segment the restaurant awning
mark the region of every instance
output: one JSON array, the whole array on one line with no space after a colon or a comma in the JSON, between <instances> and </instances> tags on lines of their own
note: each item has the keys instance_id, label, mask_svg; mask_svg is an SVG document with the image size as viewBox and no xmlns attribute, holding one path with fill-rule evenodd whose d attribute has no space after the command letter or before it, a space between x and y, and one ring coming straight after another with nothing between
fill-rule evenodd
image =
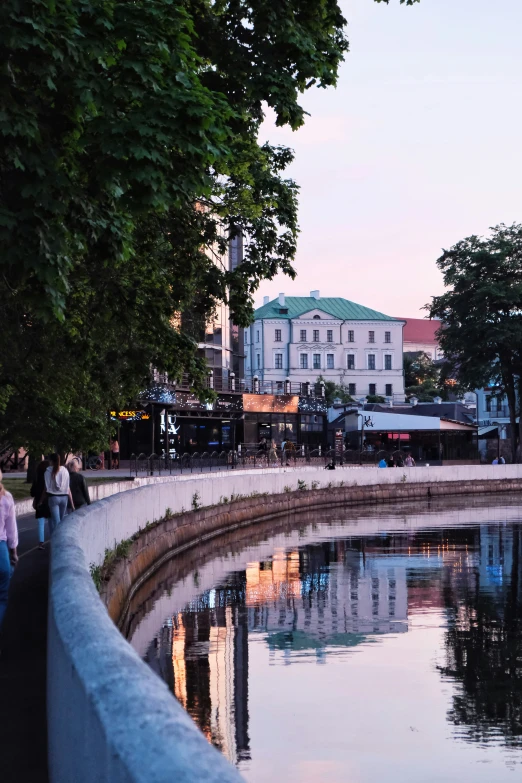
<instances>
[{"instance_id":1,"label":"restaurant awning","mask_svg":"<svg viewBox=\"0 0 522 783\"><path fill-rule=\"evenodd\" d=\"M492 426L479 427L478 432L478 436L481 437L496 430L498 431L498 425L490 425Z\"/></svg>"}]
</instances>

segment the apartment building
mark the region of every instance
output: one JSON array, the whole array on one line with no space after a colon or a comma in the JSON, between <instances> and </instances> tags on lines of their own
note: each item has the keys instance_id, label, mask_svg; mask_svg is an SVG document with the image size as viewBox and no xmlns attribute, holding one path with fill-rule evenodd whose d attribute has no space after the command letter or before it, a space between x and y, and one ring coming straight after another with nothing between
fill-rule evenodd
<instances>
[{"instance_id":1,"label":"apartment building","mask_svg":"<svg viewBox=\"0 0 522 783\"><path fill-rule=\"evenodd\" d=\"M307 297L287 297L282 292L278 298L271 301L266 296L263 306L255 310L255 321L244 333L245 363L245 377L252 379L256 376L262 381L271 381L282 386L287 378L294 382L314 382L318 376L341 385L354 397L377 395L391 398L404 396L403 361L403 321L342 298L321 298L319 290L315 290Z\"/></svg>"}]
</instances>

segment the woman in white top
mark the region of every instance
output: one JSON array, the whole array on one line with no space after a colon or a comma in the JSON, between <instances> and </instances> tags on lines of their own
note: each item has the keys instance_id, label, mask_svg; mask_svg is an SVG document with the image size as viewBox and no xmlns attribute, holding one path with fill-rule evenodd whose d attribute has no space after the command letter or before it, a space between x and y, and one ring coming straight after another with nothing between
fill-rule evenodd
<instances>
[{"instance_id":1,"label":"woman in white top","mask_svg":"<svg viewBox=\"0 0 522 783\"><path fill-rule=\"evenodd\" d=\"M60 465L60 458L59 454L52 454L49 459L51 464L45 472L44 476L46 489L41 502L47 497L47 501L51 516L49 522L50 532L51 536L57 526L63 519L67 511L68 499L74 511L74 505L69 485L70 481L69 472L65 467Z\"/></svg>"},{"instance_id":2,"label":"woman in white top","mask_svg":"<svg viewBox=\"0 0 522 783\"><path fill-rule=\"evenodd\" d=\"M6 491L1 482L2 474L0 470L0 628L1 628L7 604L8 596L8 591L12 568L11 563L16 563L18 559L17 555L18 535L14 501L12 495Z\"/></svg>"}]
</instances>

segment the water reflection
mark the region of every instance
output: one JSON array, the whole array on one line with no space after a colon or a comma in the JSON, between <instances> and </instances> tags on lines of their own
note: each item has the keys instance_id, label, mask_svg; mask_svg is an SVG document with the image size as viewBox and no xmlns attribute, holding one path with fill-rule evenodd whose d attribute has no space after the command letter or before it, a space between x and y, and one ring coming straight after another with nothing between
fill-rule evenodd
<instances>
[{"instance_id":1,"label":"water reflection","mask_svg":"<svg viewBox=\"0 0 522 783\"><path fill-rule=\"evenodd\" d=\"M384 531L360 536L346 535L346 525L315 526L313 542L285 547L273 543L270 555L247 562L245 567L231 572L170 614L145 655L207 737L252 782L277 774L280 779L300 781L449 780L503 780L522 760L522 561L520 556L522 529L519 521L506 521L500 509L498 520L482 524L452 524Z\"/></svg>"}]
</instances>

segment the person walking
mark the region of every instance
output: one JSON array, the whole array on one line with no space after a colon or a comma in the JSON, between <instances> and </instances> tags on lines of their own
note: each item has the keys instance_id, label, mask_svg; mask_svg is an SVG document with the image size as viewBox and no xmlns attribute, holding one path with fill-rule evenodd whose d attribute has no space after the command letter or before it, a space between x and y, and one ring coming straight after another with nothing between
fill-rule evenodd
<instances>
[{"instance_id":1,"label":"person walking","mask_svg":"<svg viewBox=\"0 0 522 783\"><path fill-rule=\"evenodd\" d=\"M85 505L90 505L91 502L87 485L85 478L80 472L80 466L78 460L74 459L68 465L70 484L70 490L74 508L77 509Z\"/></svg>"},{"instance_id":2,"label":"person walking","mask_svg":"<svg viewBox=\"0 0 522 783\"><path fill-rule=\"evenodd\" d=\"M277 463L278 460L277 455L277 450L275 440L273 440L272 439L268 457L268 461L269 465L273 463Z\"/></svg>"},{"instance_id":3,"label":"person walking","mask_svg":"<svg viewBox=\"0 0 522 783\"><path fill-rule=\"evenodd\" d=\"M45 492L50 512L50 534L52 535L57 526L63 519L67 512L68 499L70 500L72 511L76 510L71 496L69 472L65 467L60 464L60 455L56 453L50 456L50 465L46 470L44 475L45 481ZM43 502L45 495L40 501Z\"/></svg>"},{"instance_id":4,"label":"person walking","mask_svg":"<svg viewBox=\"0 0 522 783\"><path fill-rule=\"evenodd\" d=\"M18 542L18 531L15 512L15 505L12 495L6 490L1 482L2 474L0 470L0 630L1 630L7 605L9 585L12 572L12 564L15 565L18 560L17 550Z\"/></svg>"},{"instance_id":5,"label":"person walking","mask_svg":"<svg viewBox=\"0 0 522 783\"><path fill-rule=\"evenodd\" d=\"M50 512L47 500L45 480L45 472L49 466L49 460L43 459L37 467L35 479L32 484L30 493L33 498L33 507L35 510L35 517L38 523L39 547L40 551L44 549L45 533L45 521L50 518ZM44 497L44 503L41 502L42 497Z\"/></svg>"},{"instance_id":6,"label":"person walking","mask_svg":"<svg viewBox=\"0 0 522 783\"><path fill-rule=\"evenodd\" d=\"M411 454L408 454L406 457L404 464L407 467L413 467L415 466L415 462Z\"/></svg>"},{"instance_id":7,"label":"person walking","mask_svg":"<svg viewBox=\"0 0 522 783\"><path fill-rule=\"evenodd\" d=\"M117 439L113 438L110 443L111 459L112 464L112 468L115 469L119 468L119 443Z\"/></svg>"}]
</instances>

